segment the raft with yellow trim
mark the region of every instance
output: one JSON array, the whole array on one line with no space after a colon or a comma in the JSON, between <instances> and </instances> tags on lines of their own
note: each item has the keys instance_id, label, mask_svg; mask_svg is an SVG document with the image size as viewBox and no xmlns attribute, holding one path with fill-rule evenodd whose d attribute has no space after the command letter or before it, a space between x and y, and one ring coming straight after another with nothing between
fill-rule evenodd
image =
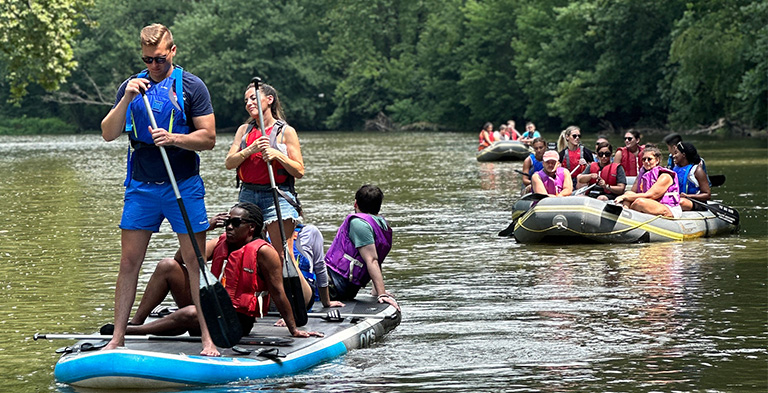
<instances>
[{"instance_id":1,"label":"raft with yellow trim","mask_svg":"<svg viewBox=\"0 0 768 393\"><path fill-rule=\"evenodd\" d=\"M513 237L520 243L632 243L681 241L704 237L722 236L737 232L738 226L717 217L711 210L683 212L682 218L667 218L643 213L585 196L570 196L568 197L548 197L538 200L524 197L516 203L513 213Z\"/></svg>"}]
</instances>

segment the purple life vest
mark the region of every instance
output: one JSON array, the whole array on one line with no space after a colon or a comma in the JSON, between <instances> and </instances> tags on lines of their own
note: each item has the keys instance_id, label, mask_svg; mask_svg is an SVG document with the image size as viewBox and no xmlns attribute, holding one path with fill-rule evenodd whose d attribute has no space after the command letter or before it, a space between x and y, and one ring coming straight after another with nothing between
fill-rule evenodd
<instances>
[{"instance_id":1,"label":"purple life vest","mask_svg":"<svg viewBox=\"0 0 768 393\"><path fill-rule=\"evenodd\" d=\"M671 207L678 206L680 203L679 188L675 172L666 168L657 166L652 169L641 174L639 178L638 193L645 193L657 182L660 175L664 173L669 174L672 178L672 183L659 201L660 203Z\"/></svg>"},{"instance_id":2,"label":"purple life vest","mask_svg":"<svg viewBox=\"0 0 768 393\"><path fill-rule=\"evenodd\" d=\"M544 185L546 190L548 194L555 195L562 191L564 186L565 174L565 168L561 166L556 169L556 174L555 179L551 178L543 169L537 172Z\"/></svg>"},{"instance_id":3,"label":"purple life vest","mask_svg":"<svg viewBox=\"0 0 768 393\"><path fill-rule=\"evenodd\" d=\"M381 265L391 248L392 244L392 229L383 230L377 221L371 215L363 213L358 213L347 216L338 231L325 257L327 267L348 280L352 284L364 287L371 279L365 263L362 259L357 248L353 244L349 237L349 231L350 223L353 218L357 218L365 220L372 228L374 232L374 239L379 265Z\"/></svg>"}]
</instances>

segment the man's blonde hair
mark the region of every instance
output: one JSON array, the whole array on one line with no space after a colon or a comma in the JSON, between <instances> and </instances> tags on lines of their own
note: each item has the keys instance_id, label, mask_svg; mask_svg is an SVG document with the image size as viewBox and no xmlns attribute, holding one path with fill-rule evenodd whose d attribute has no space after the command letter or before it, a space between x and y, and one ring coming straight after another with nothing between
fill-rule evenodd
<instances>
[{"instance_id":1,"label":"man's blonde hair","mask_svg":"<svg viewBox=\"0 0 768 393\"><path fill-rule=\"evenodd\" d=\"M153 47L159 46L163 42L167 43L167 49L173 48L174 42L171 31L165 26L161 24L152 24L141 29L140 37L141 45Z\"/></svg>"}]
</instances>

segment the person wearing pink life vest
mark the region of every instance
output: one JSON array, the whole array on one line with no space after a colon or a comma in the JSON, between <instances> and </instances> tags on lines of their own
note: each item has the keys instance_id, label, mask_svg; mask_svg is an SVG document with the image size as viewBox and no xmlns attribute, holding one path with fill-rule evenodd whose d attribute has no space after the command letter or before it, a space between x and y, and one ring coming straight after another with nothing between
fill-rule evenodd
<instances>
[{"instance_id":1,"label":"person wearing pink life vest","mask_svg":"<svg viewBox=\"0 0 768 393\"><path fill-rule=\"evenodd\" d=\"M650 214L673 218L679 218L682 214L678 184L675 172L659 165L662 157L660 150L654 146L647 145L642 154L643 170L633 186L633 191L628 191L624 194L617 197L614 201L631 209Z\"/></svg>"},{"instance_id":2,"label":"person wearing pink life vest","mask_svg":"<svg viewBox=\"0 0 768 393\"><path fill-rule=\"evenodd\" d=\"M594 162L589 165L582 174L577 176L578 181L577 188L593 184L597 184L599 194L597 199L604 200L611 200L624 193L626 185L626 176L624 171L620 164L615 162L611 162L612 150L611 144L604 140L597 145L596 154L598 158L598 162Z\"/></svg>"},{"instance_id":3,"label":"person wearing pink life vest","mask_svg":"<svg viewBox=\"0 0 768 393\"><path fill-rule=\"evenodd\" d=\"M206 259L212 262L211 272L218 277L232 299L243 331L246 335L252 330L256 318L265 315L271 298L285 321L292 337L322 337L321 333L299 330L296 326L290 304L284 292L281 261L277 252L262 236L263 222L261 211L255 204L247 203L237 203L228 213L220 213L210 220L209 230L218 227L225 227L225 234L206 242ZM186 266L181 261L180 251L172 258L165 258L158 263L148 283L135 315L128 323L126 333L133 335L178 335L187 332L196 336L200 329L195 308L192 304ZM169 292L180 309L160 319L144 324L151 311L165 299ZM101 334L112 334L113 325L107 324L101 328ZM218 351L207 356L219 356Z\"/></svg>"},{"instance_id":4,"label":"person wearing pink life vest","mask_svg":"<svg viewBox=\"0 0 768 393\"><path fill-rule=\"evenodd\" d=\"M573 185L570 173L566 168L560 166L558 152L551 150L544 153L543 158L543 169L534 173L531 179L532 193L545 194L551 196L570 196L573 190Z\"/></svg>"},{"instance_id":5,"label":"person wearing pink life vest","mask_svg":"<svg viewBox=\"0 0 768 393\"><path fill-rule=\"evenodd\" d=\"M329 280L329 291L331 299L341 301L354 299L358 292L370 282L372 283L372 295L377 297L379 303L387 303L401 310L394 296L386 290L381 267L392 246L392 229L384 218L379 213L383 199L383 194L380 188L374 185L367 184L360 187L355 194L354 213L347 216L337 232L330 247L327 252L325 258Z\"/></svg>"}]
</instances>

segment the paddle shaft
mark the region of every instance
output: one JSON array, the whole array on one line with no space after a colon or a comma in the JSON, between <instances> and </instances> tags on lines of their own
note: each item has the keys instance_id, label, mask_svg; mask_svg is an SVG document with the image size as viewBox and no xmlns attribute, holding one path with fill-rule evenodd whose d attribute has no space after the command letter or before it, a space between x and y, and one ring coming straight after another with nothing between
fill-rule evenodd
<instances>
[{"instance_id":1,"label":"paddle shaft","mask_svg":"<svg viewBox=\"0 0 768 393\"><path fill-rule=\"evenodd\" d=\"M354 318L382 318L380 319L389 318L395 318L397 314L393 314L390 316L385 316L373 314L362 314L346 313L342 313L340 318L345 318L349 317ZM308 312L306 316L313 318L324 318L329 315L325 313L312 313ZM280 317L280 313L274 312L270 312L266 315Z\"/></svg>"},{"instance_id":2,"label":"paddle shaft","mask_svg":"<svg viewBox=\"0 0 768 393\"><path fill-rule=\"evenodd\" d=\"M145 335L124 335L125 341L159 341L182 342L201 342L201 337L197 336L167 336ZM33 336L34 340L44 339L47 340L56 340L60 339L71 340L109 340L113 337L111 335L87 334L41 334L38 333ZM241 338L238 344L249 345L249 344L260 345L268 345L262 343L269 342L278 342L282 340L292 340L291 338L277 337L250 337L246 336Z\"/></svg>"},{"instance_id":3,"label":"paddle shaft","mask_svg":"<svg viewBox=\"0 0 768 393\"><path fill-rule=\"evenodd\" d=\"M206 285L210 285L205 274L205 262L195 236L186 210L169 160L165 148L162 146L158 146L177 201L191 242L195 252L197 260L203 275ZM150 103L145 93L142 91L142 97L153 129L157 129L158 127L153 113L152 112Z\"/></svg>"},{"instance_id":4,"label":"paddle shaft","mask_svg":"<svg viewBox=\"0 0 768 393\"><path fill-rule=\"evenodd\" d=\"M199 266L200 271L207 289L211 286L206 273L205 261L197 241L186 210L171 166L166 152L164 146L158 146L178 204L184 222ZM214 291L213 302L215 306L219 327L222 332L226 332L230 331L221 302L216 296ZM158 128L150 103L144 91L141 92L145 107L153 129ZM232 340L226 334L222 334L228 345Z\"/></svg>"},{"instance_id":5,"label":"paddle shaft","mask_svg":"<svg viewBox=\"0 0 768 393\"><path fill-rule=\"evenodd\" d=\"M284 286L287 281L288 287L285 292L291 305L292 311L296 326L301 326L305 325L307 321L306 312L306 306L303 292L300 281L296 286L296 279L300 273L298 273L288 252L288 247L279 200L277 187L272 169L271 160L267 160L267 168L273 195L273 201L276 213L280 236L282 241L283 253ZM261 135L265 136L264 116L261 104L261 91L260 93L261 80L259 77L255 77L251 80L255 87L256 99L259 117L259 124Z\"/></svg>"}]
</instances>

